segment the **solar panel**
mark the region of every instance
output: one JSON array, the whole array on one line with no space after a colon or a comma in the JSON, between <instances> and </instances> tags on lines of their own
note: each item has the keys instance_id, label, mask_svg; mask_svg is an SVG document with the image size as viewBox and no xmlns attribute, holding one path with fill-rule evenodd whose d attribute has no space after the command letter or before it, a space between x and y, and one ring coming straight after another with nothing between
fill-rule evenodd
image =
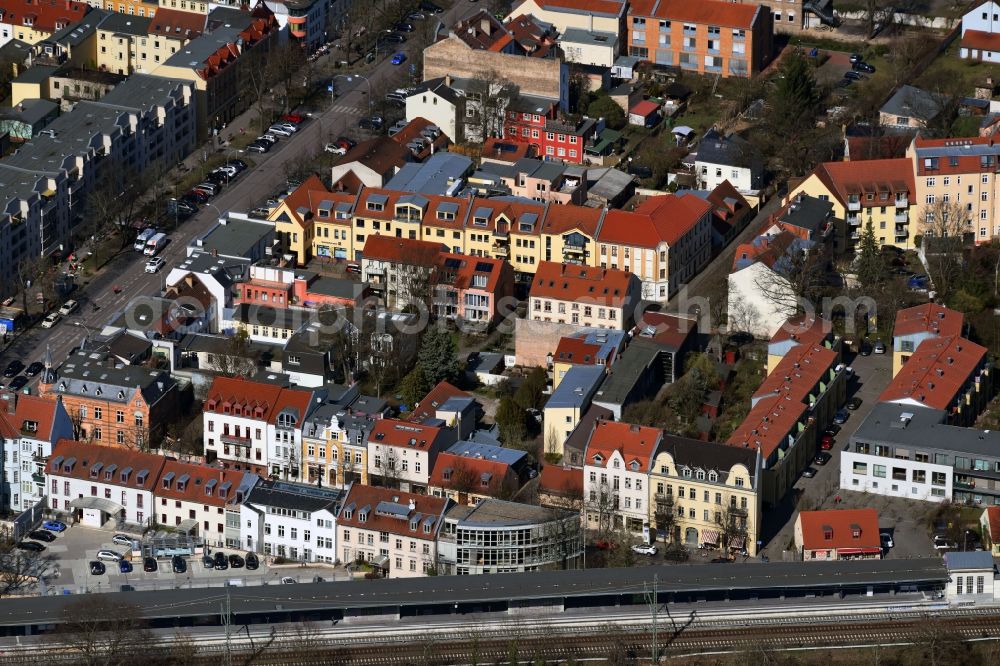
<instances>
[{"instance_id":1,"label":"solar panel","mask_svg":"<svg viewBox=\"0 0 1000 666\"><path fill-rule=\"evenodd\" d=\"M460 268L462 264L462 260L452 257L450 258L446 258L444 264L446 268L451 269L456 269Z\"/></svg>"}]
</instances>

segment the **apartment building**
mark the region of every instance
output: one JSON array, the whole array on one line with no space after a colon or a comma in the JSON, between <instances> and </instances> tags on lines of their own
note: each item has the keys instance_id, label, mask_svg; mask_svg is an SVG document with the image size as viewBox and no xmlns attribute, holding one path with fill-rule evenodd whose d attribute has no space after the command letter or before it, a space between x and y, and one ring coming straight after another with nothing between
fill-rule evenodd
<instances>
[{"instance_id":1,"label":"apartment building","mask_svg":"<svg viewBox=\"0 0 1000 666\"><path fill-rule=\"evenodd\" d=\"M587 200L587 187L586 180L580 172L570 173L569 168L562 164L525 157L518 159L513 163L495 162L483 162L478 169L468 180L470 186L474 186L480 194L509 194L516 197L522 197L542 203L567 204L583 205Z\"/></svg>"},{"instance_id":2,"label":"apartment building","mask_svg":"<svg viewBox=\"0 0 1000 666\"><path fill-rule=\"evenodd\" d=\"M862 509L850 509L807 511L800 512L796 519L794 529L794 539L796 550L804 561L854 560L861 559L882 559L883 550L879 531L877 511L871 507Z\"/></svg>"},{"instance_id":3,"label":"apartment building","mask_svg":"<svg viewBox=\"0 0 1000 666\"><path fill-rule=\"evenodd\" d=\"M308 420L303 432L303 459L307 475L304 480L314 484L322 480L327 485L335 487L346 487L353 483L368 484L368 440L378 418L382 418L382 414L372 415L357 411L352 402L350 406L344 407L332 414L328 413L333 410L325 406L318 408ZM363 402L366 397L360 396L357 403Z\"/></svg>"},{"instance_id":4,"label":"apartment building","mask_svg":"<svg viewBox=\"0 0 1000 666\"><path fill-rule=\"evenodd\" d=\"M408 306L430 307L435 276L440 256L448 247L438 242L398 238L387 235L376 234L368 237L361 266L362 279L368 283L374 294L381 298L387 307L394 310L401 310ZM419 195L405 195L399 198L398 209L409 210L411 201L416 199L425 204L427 200ZM391 223L386 223L386 227L390 227ZM398 220L402 213L397 213Z\"/></svg>"},{"instance_id":5,"label":"apartment building","mask_svg":"<svg viewBox=\"0 0 1000 666\"><path fill-rule=\"evenodd\" d=\"M695 170L699 188L705 190L713 190L728 181L741 195L757 198L764 184L764 163L747 140L736 134L726 136L714 128L707 131L698 143L695 161Z\"/></svg>"},{"instance_id":6,"label":"apartment building","mask_svg":"<svg viewBox=\"0 0 1000 666\"><path fill-rule=\"evenodd\" d=\"M523 451L469 441L460 441L448 449L439 453L434 464L428 483L428 494L440 497L446 497L459 505L475 506L490 498L509 499L520 490L522 478L527 479L527 454Z\"/></svg>"},{"instance_id":7,"label":"apartment building","mask_svg":"<svg viewBox=\"0 0 1000 666\"><path fill-rule=\"evenodd\" d=\"M568 323L589 328L603 328L627 330L635 320L633 309L639 305L641 290L639 280L629 271L556 263L545 261L539 265L532 283L528 306L528 317L529 321Z\"/></svg>"},{"instance_id":8,"label":"apartment building","mask_svg":"<svg viewBox=\"0 0 1000 666\"><path fill-rule=\"evenodd\" d=\"M86 351L71 356L57 369L53 367L48 353L38 387L39 395L51 399L60 398L73 424L76 439L107 446L141 450L156 447L165 435L168 425L176 418L179 408L179 384L169 373L138 366L116 367L115 359L101 358L94 359Z\"/></svg>"},{"instance_id":9,"label":"apartment building","mask_svg":"<svg viewBox=\"0 0 1000 666\"><path fill-rule=\"evenodd\" d=\"M799 194L805 194L834 204L830 215L847 223L846 244L848 249L857 247L857 242L867 225L871 223L878 242L909 250L914 247L914 238L923 232L918 216L918 193L915 187L913 164L910 158L825 162L816 167L809 176L788 194L789 201Z\"/></svg>"},{"instance_id":10,"label":"apartment building","mask_svg":"<svg viewBox=\"0 0 1000 666\"><path fill-rule=\"evenodd\" d=\"M446 252L439 255L432 300L433 310L436 316L459 322L468 327L487 329L495 325L501 317L513 311L514 276L513 269L505 260L486 257L469 257L464 255ZM488 216L484 210L482 218L475 211L473 219L473 226L481 222L485 226Z\"/></svg>"},{"instance_id":11,"label":"apartment building","mask_svg":"<svg viewBox=\"0 0 1000 666\"><path fill-rule=\"evenodd\" d=\"M35 44L51 36L62 29L80 22L91 8L87 3L71 0L3 0L0 4L0 47L13 39L31 44Z\"/></svg>"},{"instance_id":12,"label":"apartment building","mask_svg":"<svg viewBox=\"0 0 1000 666\"><path fill-rule=\"evenodd\" d=\"M438 572L443 575L473 575L493 573L575 569L583 567L584 554L583 535L578 512L491 499L487 499L474 506L454 505L446 512L438 543Z\"/></svg>"},{"instance_id":13,"label":"apartment building","mask_svg":"<svg viewBox=\"0 0 1000 666\"><path fill-rule=\"evenodd\" d=\"M153 17L159 9L160 6L157 0L86 0L87 4L98 9L102 8L110 12L117 12L124 15L143 17Z\"/></svg>"},{"instance_id":14,"label":"apartment building","mask_svg":"<svg viewBox=\"0 0 1000 666\"><path fill-rule=\"evenodd\" d=\"M141 530L155 522L157 484L168 459L161 456L115 447L102 446L80 441L61 440L53 447L52 456L46 464L46 484L48 488L49 506L56 515L71 515L84 526L99 528L112 519L119 525L133 525Z\"/></svg>"},{"instance_id":15,"label":"apartment building","mask_svg":"<svg viewBox=\"0 0 1000 666\"><path fill-rule=\"evenodd\" d=\"M593 399L606 376L606 368L598 365L573 365L565 374L557 387L553 391L545 405L543 415L543 424L545 424L544 443L546 453L562 458L565 453L564 447L567 441L581 423L592 403Z\"/></svg>"},{"instance_id":16,"label":"apartment building","mask_svg":"<svg viewBox=\"0 0 1000 666\"><path fill-rule=\"evenodd\" d=\"M649 475L663 442L664 431L654 428L598 419L594 425L587 444L584 456L584 508L586 529L603 532L620 527L634 533L649 530Z\"/></svg>"},{"instance_id":17,"label":"apartment building","mask_svg":"<svg viewBox=\"0 0 1000 666\"><path fill-rule=\"evenodd\" d=\"M949 413L949 422L956 425L971 426L993 395L992 368L987 348L957 336L942 336L923 340L878 398L882 401L917 407L925 407L944 410Z\"/></svg>"},{"instance_id":18,"label":"apartment building","mask_svg":"<svg viewBox=\"0 0 1000 666\"><path fill-rule=\"evenodd\" d=\"M396 419L385 418L377 421L368 436L368 475L380 478L383 485L396 487L408 492L427 492L429 480L439 454L456 441L456 430L449 427L415 423Z\"/></svg>"},{"instance_id":19,"label":"apartment building","mask_svg":"<svg viewBox=\"0 0 1000 666\"><path fill-rule=\"evenodd\" d=\"M581 331L578 335L561 337L551 356L551 373L553 390L557 389L559 384L574 365L609 367L620 357L626 341L626 333L622 331L615 331L604 329Z\"/></svg>"},{"instance_id":20,"label":"apartment building","mask_svg":"<svg viewBox=\"0 0 1000 666\"><path fill-rule=\"evenodd\" d=\"M205 452L210 460L220 460L225 468L296 478L300 476L302 437L302 425L308 417L314 404L313 392L283 388L277 385L244 379L217 376L209 389L203 408L204 438Z\"/></svg>"},{"instance_id":21,"label":"apartment building","mask_svg":"<svg viewBox=\"0 0 1000 666\"><path fill-rule=\"evenodd\" d=\"M1000 146L995 146L990 137L978 137L947 139L928 139L916 137L907 150L907 159L912 170L916 186L915 197L917 205L916 218L921 226L926 218L938 211L964 216L964 233L972 234L977 244L990 241L1000 233L1000 179L996 170L1000 164ZM927 233L923 228L917 233Z\"/></svg>"},{"instance_id":22,"label":"apartment building","mask_svg":"<svg viewBox=\"0 0 1000 666\"><path fill-rule=\"evenodd\" d=\"M799 352L811 346L820 346L840 352L842 339L833 331L833 323L828 319L811 315L798 315L786 320L771 337L767 344L767 360L766 371L768 375L772 374L783 359L791 353Z\"/></svg>"},{"instance_id":23,"label":"apartment building","mask_svg":"<svg viewBox=\"0 0 1000 666\"><path fill-rule=\"evenodd\" d=\"M274 11L279 24L282 28L287 27L291 42L299 44L308 53L313 52L326 41L327 31L330 25L338 25L329 23L333 2L318 0L284 0L280 2L273 2L268 5L270 9ZM286 15L280 16L283 11Z\"/></svg>"},{"instance_id":24,"label":"apartment building","mask_svg":"<svg viewBox=\"0 0 1000 666\"><path fill-rule=\"evenodd\" d=\"M281 557L296 561L333 564L339 560L337 545L337 517L345 493L342 489L277 481L261 481L250 490L239 508L240 535L238 548L268 556Z\"/></svg>"},{"instance_id":25,"label":"apartment building","mask_svg":"<svg viewBox=\"0 0 1000 666\"><path fill-rule=\"evenodd\" d=\"M818 438L846 398L847 377L838 351L816 344L796 346L786 354L764 381L752 398L750 412L725 443L733 446L760 450L762 470L760 488L762 504L775 507L794 484L800 473L816 455Z\"/></svg>"},{"instance_id":26,"label":"apartment building","mask_svg":"<svg viewBox=\"0 0 1000 666\"><path fill-rule=\"evenodd\" d=\"M126 75L134 73L150 73L205 30L206 16L202 14L168 8L163 8L154 16L145 17L114 13L97 26L96 64L103 70Z\"/></svg>"},{"instance_id":27,"label":"apartment building","mask_svg":"<svg viewBox=\"0 0 1000 666\"><path fill-rule=\"evenodd\" d=\"M608 210L597 236L598 253L594 262L603 267L630 271L640 279L642 299L663 301L671 297L706 266L711 257L712 245L712 203L693 194L669 195L651 197L636 207L634 211Z\"/></svg>"},{"instance_id":28,"label":"apartment building","mask_svg":"<svg viewBox=\"0 0 1000 666\"><path fill-rule=\"evenodd\" d=\"M648 520L661 540L683 544L692 548L717 548L726 554L745 550L750 556L756 556L761 528L761 483L762 461L760 450L755 448L738 448L718 443L690 439L664 433L662 444L652 461L648 483Z\"/></svg>"},{"instance_id":29,"label":"apartment building","mask_svg":"<svg viewBox=\"0 0 1000 666\"><path fill-rule=\"evenodd\" d=\"M437 573L438 551L438 538L443 526L445 514L451 503L448 499L384 488L355 484L351 484L336 520L339 532L338 546L342 563L366 562L378 569L386 578L406 578Z\"/></svg>"},{"instance_id":30,"label":"apartment building","mask_svg":"<svg viewBox=\"0 0 1000 666\"><path fill-rule=\"evenodd\" d=\"M619 35L624 32L627 3L622 0L524 0L514 5L508 19L524 14L530 15L543 22L552 25L558 33L563 33L572 28L588 31L604 32Z\"/></svg>"},{"instance_id":31,"label":"apartment building","mask_svg":"<svg viewBox=\"0 0 1000 666\"><path fill-rule=\"evenodd\" d=\"M584 149L589 139L603 131L606 127L603 119L582 118L572 119L559 115L554 105L546 109L546 105L531 101L514 101L505 111L503 139L515 143L528 144L535 155L548 161L556 160L568 164L585 164Z\"/></svg>"},{"instance_id":32,"label":"apartment building","mask_svg":"<svg viewBox=\"0 0 1000 666\"><path fill-rule=\"evenodd\" d=\"M932 302L897 311L895 319L892 342L892 352L893 356L892 375L896 376L923 341L941 336L960 337L965 333L964 314Z\"/></svg>"},{"instance_id":33,"label":"apartment building","mask_svg":"<svg viewBox=\"0 0 1000 666\"><path fill-rule=\"evenodd\" d=\"M32 507L46 495L45 472L46 463L50 458L54 445L60 440L73 438L73 425L60 399L51 400L4 390L0 395L0 447L3 457L2 480L0 484L0 508L3 512L17 514Z\"/></svg>"},{"instance_id":34,"label":"apartment building","mask_svg":"<svg viewBox=\"0 0 1000 666\"><path fill-rule=\"evenodd\" d=\"M988 1L972 8L963 15L961 23L961 34L959 56L964 59L992 62L1000 61L1000 6L996 2Z\"/></svg>"},{"instance_id":35,"label":"apartment building","mask_svg":"<svg viewBox=\"0 0 1000 666\"><path fill-rule=\"evenodd\" d=\"M692 3L681 0L634 0L629 6L627 22L629 55L660 65L679 67L683 70L726 77L753 77L771 61L773 54L773 21L771 12L759 5L737 4L713 0Z\"/></svg>"},{"instance_id":36,"label":"apartment building","mask_svg":"<svg viewBox=\"0 0 1000 666\"><path fill-rule=\"evenodd\" d=\"M268 220L275 224L275 237L279 241L281 254L292 254L297 266L305 266L311 258L315 244L314 233L318 233L320 226L329 233L330 227L329 223L335 203L335 197L325 186L320 178L314 174L308 178L275 207L268 216ZM321 226L317 216L321 212L326 214L323 219L326 223ZM341 230L334 227L334 243L338 240ZM327 245L326 257L332 256Z\"/></svg>"},{"instance_id":37,"label":"apartment building","mask_svg":"<svg viewBox=\"0 0 1000 666\"><path fill-rule=\"evenodd\" d=\"M276 47L279 29L273 13L262 4L258 4L250 11L222 8L215 9L208 16L205 33L193 39L151 71L157 75L190 81L194 84L198 115L199 140L203 140L213 129L219 129L249 107L252 96L245 94L245 68L252 66L252 60L266 57Z\"/></svg>"},{"instance_id":38,"label":"apartment building","mask_svg":"<svg viewBox=\"0 0 1000 666\"><path fill-rule=\"evenodd\" d=\"M153 493L156 501L153 519L156 524L172 528L180 532L199 536L207 546L225 547L226 513L244 499L260 479L256 474L234 470L214 469L203 465L166 458Z\"/></svg>"}]
</instances>

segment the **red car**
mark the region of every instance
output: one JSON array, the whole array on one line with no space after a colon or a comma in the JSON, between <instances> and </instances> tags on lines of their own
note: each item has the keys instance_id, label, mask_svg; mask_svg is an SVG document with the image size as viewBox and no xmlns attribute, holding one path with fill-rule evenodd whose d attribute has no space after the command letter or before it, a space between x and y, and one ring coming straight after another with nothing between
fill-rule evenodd
<instances>
[{"instance_id":1,"label":"red car","mask_svg":"<svg viewBox=\"0 0 1000 666\"><path fill-rule=\"evenodd\" d=\"M833 438L828 435L823 435L821 442L821 450L830 450L833 448L834 442Z\"/></svg>"},{"instance_id":2,"label":"red car","mask_svg":"<svg viewBox=\"0 0 1000 666\"><path fill-rule=\"evenodd\" d=\"M281 116L281 120L286 122L290 122L296 124L302 123L305 119L301 114L292 113Z\"/></svg>"}]
</instances>

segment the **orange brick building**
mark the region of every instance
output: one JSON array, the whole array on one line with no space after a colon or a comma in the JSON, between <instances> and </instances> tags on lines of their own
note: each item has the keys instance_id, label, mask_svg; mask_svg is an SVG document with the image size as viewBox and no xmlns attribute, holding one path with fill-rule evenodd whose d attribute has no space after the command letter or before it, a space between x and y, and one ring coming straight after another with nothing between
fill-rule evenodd
<instances>
[{"instance_id":1,"label":"orange brick building","mask_svg":"<svg viewBox=\"0 0 1000 666\"><path fill-rule=\"evenodd\" d=\"M773 17L767 7L708 0L693 2L686 0L633 0L627 18L628 54L659 65L677 67L685 71L714 75L744 77L755 76L770 62L773 52Z\"/></svg>"}]
</instances>

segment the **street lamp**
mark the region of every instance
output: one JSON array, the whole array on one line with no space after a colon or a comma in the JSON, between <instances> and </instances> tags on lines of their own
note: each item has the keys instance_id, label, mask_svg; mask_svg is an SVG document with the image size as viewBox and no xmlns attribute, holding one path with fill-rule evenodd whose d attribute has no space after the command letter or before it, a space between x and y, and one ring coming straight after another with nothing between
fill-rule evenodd
<instances>
[{"instance_id":1,"label":"street lamp","mask_svg":"<svg viewBox=\"0 0 1000 666\"><path fill-rule=\"evenodd\" d=\"M85 345L88 338L95 337L91 328L82 322L80 321L74 321L73 323L75 326L84 328L86 332L84 343Z\"/></svg>"},{"instance_id":2,"label":"street lamp","mask_svg":"<svg viewBox=\"0 0 1000 666\"><path fill-rule=\"evenodd\" d=\"M225 217L222 213L220 209L214 204L209 202L205 202L204 205L212 207L217 213L219 221Z\"/></svg>"}]
</instances>

